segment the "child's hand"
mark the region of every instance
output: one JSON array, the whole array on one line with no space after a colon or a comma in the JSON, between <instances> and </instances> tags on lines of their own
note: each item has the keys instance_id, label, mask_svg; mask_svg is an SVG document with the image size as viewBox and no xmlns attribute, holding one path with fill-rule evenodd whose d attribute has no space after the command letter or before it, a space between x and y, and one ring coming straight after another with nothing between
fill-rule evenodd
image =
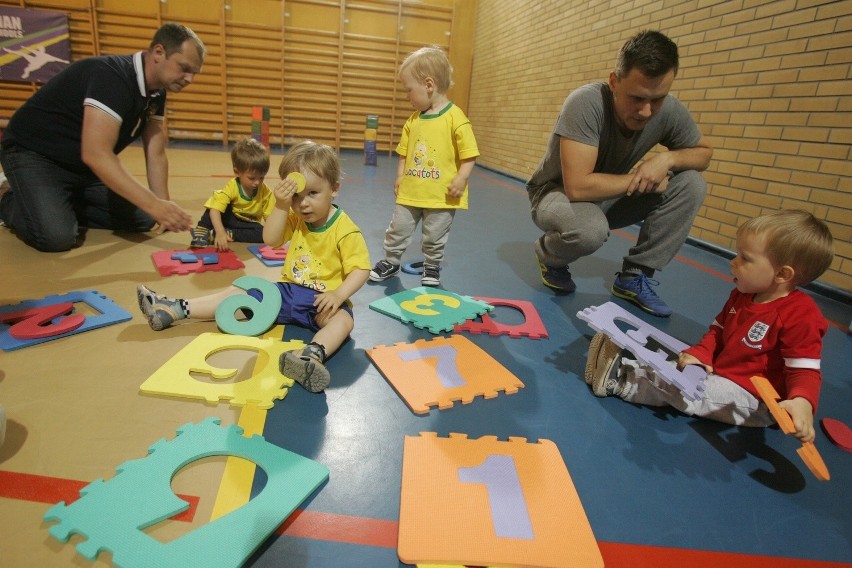
<instances>
[{"instance_id":1,"label":"child's hand","mask_svg":"<svg viewBox=\"0 0 852 568\"><path fill-rule=\"evenodd\" d=\"M222 252L230 250L230 248L228 243L233 241L233 240L226 231L220 232L216 230L215 235L214 243L217 249Z\"/></svg>"},{"instance_id":2,"label":"child's hand","mask_svg":"<svg viewBox=\"0 0 852 568\"><path fill-rule=\"evenodd\" d=\"M394 185L394 195L398 197L399 191L399 187L404 176L400 176L396 178Z\"/></svg>"},{"instance_id":3,"label":"child's hand","mask_svg":"<svg viewBox=\"0 0 852 568\"><path fill-rule=\"evenodd\" d=\"M465 188L467 184L467 178L463 178L462 176L456 176L450 183L448 190L448 195L453 198L458 198L462 196Z\"/></svg>"},{"instance_id":4,"label":"child's hand","mask_svg":"<svg viewBox=\"0 0 852 568\"><path fill-rule=\"evenodd\" d=\"M345 299L336 294L336 291L331 291L320 294L315 298L314 305L317 309L317 321L319 322L334 315L342 304L344 303Z\"/></svg>"},{"instance_id":5,"label":"child's hand","mask_svg":"<svg viewBox=\"0 0 852 568\"><path fill-rule=\"evenodd\" d=\"M790 414L796 429L793 435L802 442L812 442L815 438L813 408L809 401L802 397L796 397L792 399L780 401L779 405Z\"/></svg>"},{"instance_id":6,"label":"child's hand","mask_svg":"<svg viewBox=\"0 0 852 568\"><path fill-rule=\"evenodd\" d=\"M293 196L298 192L298 185L296 181L290 178L284 178L273 190L273 194L276 200L276 205L280 208L285 209L289 209L291 205Z\"/></svg>"},{"instance_id":7,"label":"child's hand","mask_svg":"<svg viewBox=\"0 0 852 568\"><path fill-rule=\"evenodd\" d=\"M707 373L712 373L714 368L710 365L706 365L699 360L695 357L685 352L681 352L678 357L677 369L682 371L687 365L698 365L704 368Z\"/></svg>"}]
</instances>

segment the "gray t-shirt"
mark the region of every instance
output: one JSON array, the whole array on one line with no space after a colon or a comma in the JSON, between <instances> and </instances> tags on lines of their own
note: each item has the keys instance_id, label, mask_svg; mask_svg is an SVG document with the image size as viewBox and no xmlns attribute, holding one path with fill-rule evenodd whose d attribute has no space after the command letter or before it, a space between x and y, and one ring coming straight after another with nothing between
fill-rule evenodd
<instances>
[{"instance_id":1,"label":"gray t-shirt","mask_svg":"<svg viewBox=\"0 0 852 568\"><path fill-rule=\"evenodd\" d=\"M614 116L612 94L607 83L591 83L576 89L566 98L551 135L546 152L527 184L530 199L534 206L544 194L557 190L563 192L563 185L560 155L560 138L564 137L599 149L594 173L627 174L655 145L660 144L671 150L693 147L700 141L702 135L685 106L672 95L667 96L660 109L648 122L642 131L634 132L631 137L625 137L618 128Z\"/></svg>"}]
</instances>

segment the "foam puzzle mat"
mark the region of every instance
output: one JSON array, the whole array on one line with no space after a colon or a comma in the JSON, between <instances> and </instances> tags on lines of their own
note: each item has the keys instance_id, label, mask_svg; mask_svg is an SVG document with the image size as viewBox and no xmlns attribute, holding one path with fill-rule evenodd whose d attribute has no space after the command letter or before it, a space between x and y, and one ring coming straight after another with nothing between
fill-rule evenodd
<instances>
[{"instance_id":1,"label":"foam puzzle mat","mask_svg":"<svg viewBox=\"0 0 852 568\"><path fill-rule=\"evenodd\" d=\"M437 288L419 287L402 291L370 303L369 308L419 328L426 329L434 334L453 331L454 326L493 310L493 306L469 296L463 296Z\"/></svg>"},{"instance_id":2,"label":"foam puzzle mat","mask_svg":"<svg viewBox=\"0 0 852 568\"><path fill-rule=\"evenodd\" d=\"M262 409L272 408L275 400L283 399L295 381L280 374L278 364L282 352L304 348L304 342L297 340L283 342L278 340L243 336L212 333L202 333L166 362L140 386L140 393L202 400L209 404L216 404L219 400L228 401L231 406L244 406L250 402ZM249 350L258 354L251 378L236 382L223 382L235 376L239 370L216 368L206 361L212 354L230 349ZM214 382L202 382L191 376L193 372L209 376Z\"/></svg>"},{"instance_id":3,"label":"foam puzzle mat","mask_svg":"<svg viewBox=\"0 0 852 568\"><path fill-rule=\"evenodd\" d=\"M457 400L469 405L478 395L487 399L497 397L500 391L506 394L515 394L524 384L490 355L462 335L455 335L448 337L439 337L432 340L419 340L413 343L399 343L392 346L379 346L367 351L367 355L414 413L427 414L435 405L441 410L451 408Z\"/></svg>"},{"instance_id":4,"label":"foam puzzle mat","mask_svg":"<svg viewBox=\"0 0 852 568\"><path fill-rule=\"evenodd\" d=\"M534 339L548 338L548 333L533 303L529 301L491 298L475 296L476 300L482 301L492 306L500 306L514 309L520 312L524 317L523 323L514 325L497 322L486 313L481 315L481 321L470 320L456 326L454 332L465 331L476 334L505 335L512 337L526 337Z\"/></svg>"},{"instance_id":5,"label":"foam puzzle mat","mask_svg":"<svg viewBox=\"0 0 852 568\"><path fill-rule=\"evenodd\" d=\"M419 435L404 437L398 549L399 558L405 563L517 567L603 567L603 559L576 489L556 445L547 439L532 443L523 438L511 438L502 442L492 435L470 440L465 434L451 434L446 438L425 431Z\"/></svg>"},{"instance_id":6,"label":"foam puzzle mat","mask_svg":"<svg viewBox=\"0 0 852 568\"><path fill-rule=\"evenodd\" d=\"M0 349L10 351L88 331L102 327L130 320L133 316L112 300L94 290L88 290L48 296L35 300L28 300L12 305L0 306ZM74 311L73 307L74 303L84 303L97 314L93 315L85 315Z\"/></svg>"},{"instance_id":7,"label":"foam puzzle mat","mask_svg":"<svg viewBox=\"0 0 852 568\"><path fill-rule=\"evenodd\" d=\"M235 270L244 268L244 264L233 251L219 251L214 247L208 247L199 249L185 250L159 251L151 253L154 264L161 276L168 276L176 274L183 275L210 271Z\"/></svg>"},{"instance_id":8,"label":"foam puzzle mat","mask_svg":"<svg viewBox=\"0 0 852 568\"><path fill-rule=\"evenodd\" d=\"M241 566L266 539L299 505L328 479L329 471L325 466L270 443L260 436L245 437L238 426L220 427L218 418L210 418L201 423L184 425L173 440L161 440L150 446L148 457L123 463L116 470L116 475L108 481L98 480L80 490L81 497L69 505L61 502L50 508L43 517L46 522L59 521L49 527L49 535L64 544L74 532L86 538L75 547L80 555L94 562L101 551L110 551L114 565L126 568L209 566ZM186 465L209 456L234 456L254 462L267 473L267 481L261 492L242 507L170 542L161 542L141 531L184 510L190 505L175 495L170 486L173 476Z\"/></svg>"}]
</instances>

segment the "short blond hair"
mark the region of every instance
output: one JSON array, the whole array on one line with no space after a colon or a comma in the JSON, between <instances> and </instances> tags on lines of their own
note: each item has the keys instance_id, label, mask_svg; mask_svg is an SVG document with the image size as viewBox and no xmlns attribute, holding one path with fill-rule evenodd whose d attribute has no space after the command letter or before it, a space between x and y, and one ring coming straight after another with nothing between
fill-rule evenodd
<instances>
[{"instance_id":1,"label":"short blond hair","mask_svg":"<svg viewBox=\"0 0 852 568\"><path fill-rule=\"evenodd\" d=\"M795 270L795 284L800 285L807 284L815 280L828 269L832 262L834 254L833 238L827 225L808 212L801 210L780 210L748 220L738 228L737 235L755 235L766 239L766 254L773 266L778 267L789 265Z\"/></svg>"},{"instance_id":2,"label":"short blond hair","mask_svg":"<svg viewBox=\"0 0 852 568\"><path fill-rule=\"evenodd\" d=\"M327 145L306 140L292 146L284 156L279 166L279 175L282 180L291 172L299 172L310 171L319 177L327 181L333 190L340 181L341 175L340 165L338 156L334 149Z\"/></svg>"},{"instance_id":3,"label":"short blond hair","mask_svg":"<svg viewBox=\"0 0 852 568\"><path fill-rule=\"evenodd\" d=\"M254 173L266 175L270 167L270 160L268 151L265 146L253 138L245 138L237 142L234 146L231 152L232 165L235 171L241 173Z\"/></svg>"},{"instance_id":4,"label":"short blond hair","mask_svg":"<svg viewBox=\"0 0 852 568\"><path fill-rule=\"evenodd\" d=\"M445 94L453 84L452 77L453 70L446 53L439 47L434 45L421 48L408 55L402 63L399 70L400 75L407 71L415 79L421 82L425 81L427 77L431 77L435 83L437 93Z\"/></svg>"}]
</instances>

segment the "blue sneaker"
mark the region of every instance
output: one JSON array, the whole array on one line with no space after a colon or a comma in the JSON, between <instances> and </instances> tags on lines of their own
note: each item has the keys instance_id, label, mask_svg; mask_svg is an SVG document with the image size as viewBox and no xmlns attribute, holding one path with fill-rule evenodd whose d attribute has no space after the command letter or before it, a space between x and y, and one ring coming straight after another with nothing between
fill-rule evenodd
<instances>
[{"instance_id":1,"label":"blue sneaker","mask_svg":"<svg viewBox=\"0 0 852 568\"><path fill-rule=\"evenodd\" d=\"M571 293L576 290L576 286L567 267L553 267L543 264L539 259L538 262L541 273L541 280L544 285L558 292L565 293Z\"/></svg>"},{"instance_id":2,"label":"blue sneaker","mask_svg":"<svg viewBox=\"0 0 852 568\"><path fill-rule=\"evenodd\" d=\"M611 288L612 294L616 296L632 302L648 313L660 317L667 317L671 315L673 310L663 302L652 289L652 286L656 286L660 283L653 279L648 278L644 273L637 276L627 275L623 279L620 273L616 273L616 278Z\"/></svg>"}]
</instances>

